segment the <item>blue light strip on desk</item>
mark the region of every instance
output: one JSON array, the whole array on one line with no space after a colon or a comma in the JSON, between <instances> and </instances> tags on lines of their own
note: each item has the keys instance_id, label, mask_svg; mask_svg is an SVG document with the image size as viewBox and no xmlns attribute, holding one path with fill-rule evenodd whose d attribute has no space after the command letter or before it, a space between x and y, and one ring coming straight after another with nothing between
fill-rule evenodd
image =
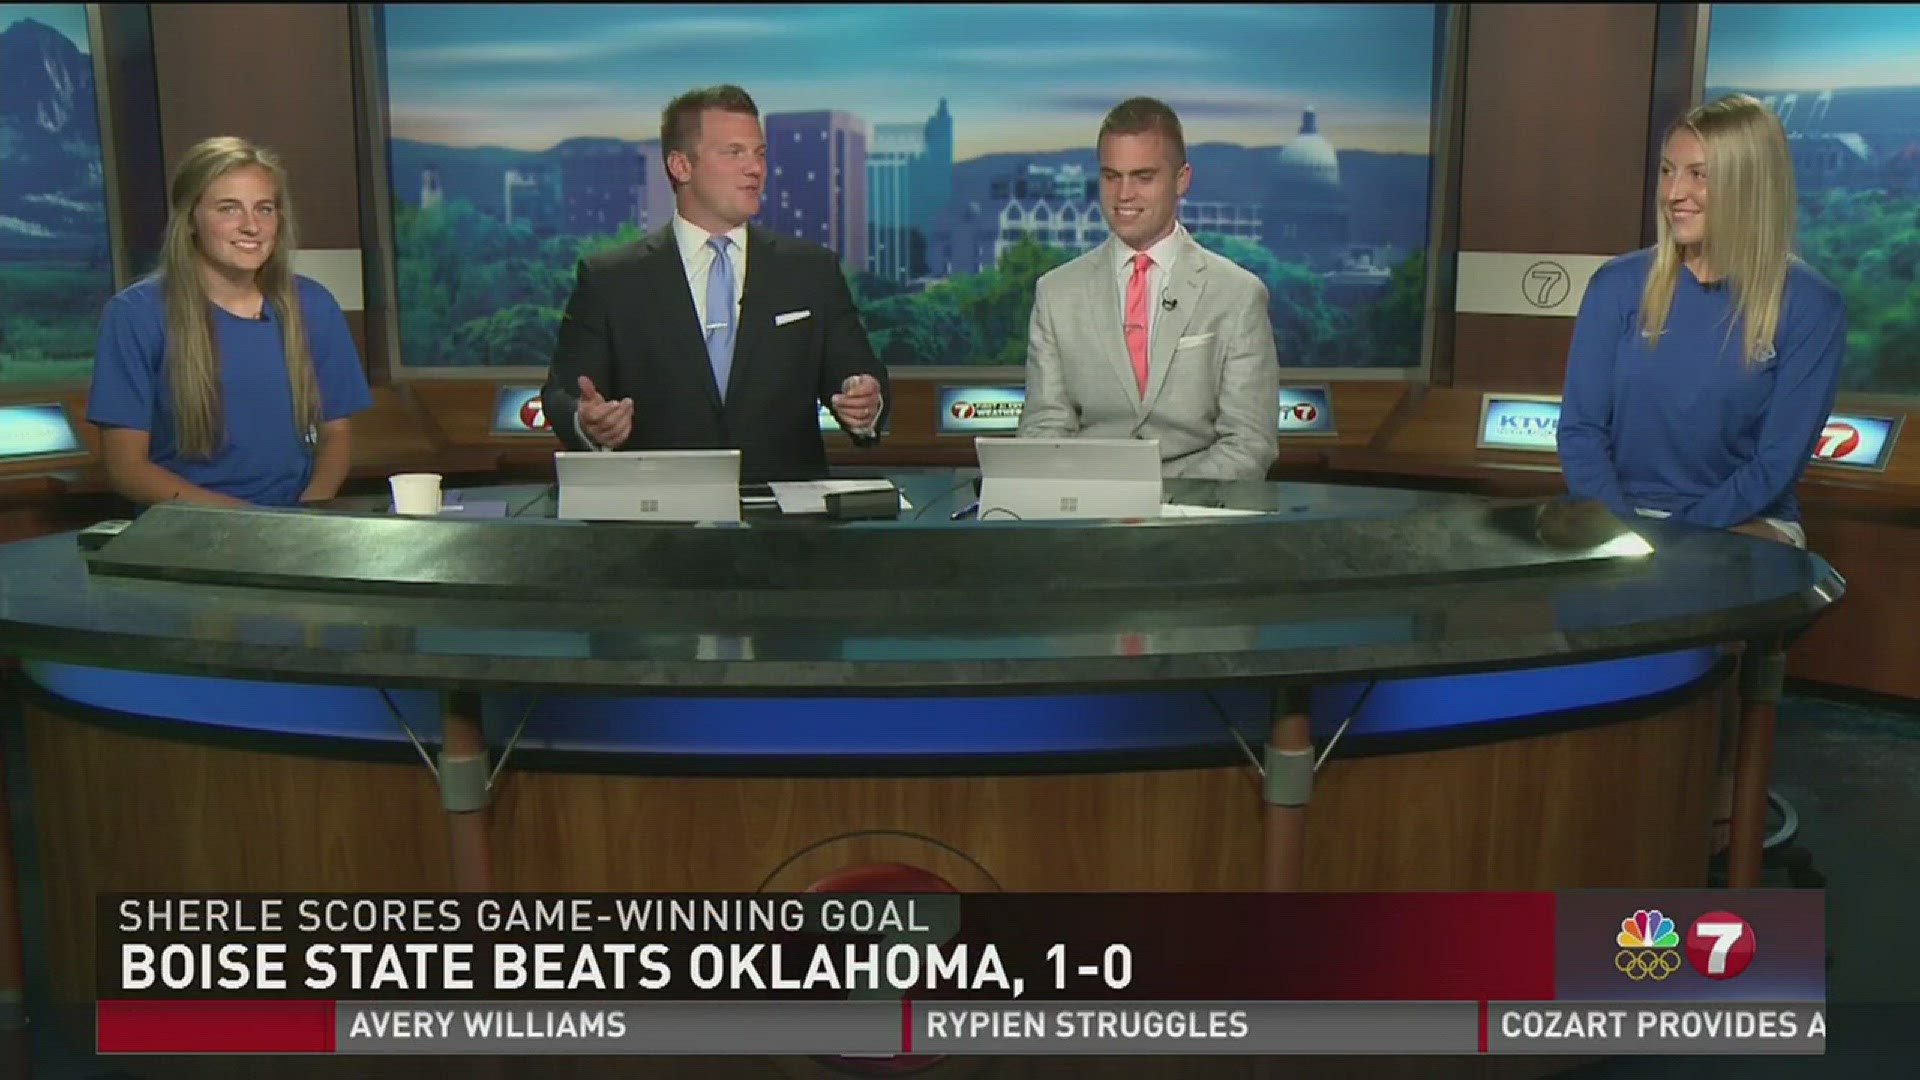
<instances>
[{"instance_id":1,"label":"blue light strip on desk","mask_svg":"<svg viewBox=\"0 0 1920 1080\"><path fill-rule=\"evenodd\" d=\"M699 757L951 756L1094 753L1223 744L1229 739L1207 695L1195 690L1119 694L1005 697L723 699L719 698L543 696L522 740L525 748ZM1705 649L1512 672L1384 681L1374 690L1346 740L1433 734L1625 701L1680 688L1709 671L1719 656L1717 649ZM31 661L22 666L32 680L59 698L120 713L269 734L305 735L364 742L398 742L405 739L376 689L315 686L140 673ZM1210 695L1251 741L1263 737L1271 715L1268 694L1260 689L1216 690ZM1363 683L1351 682L1317 688L1311 703L1316 738L1331 734L1363 689ZM495 741L503 743L531 698L525 693L482 694L484 726ZM388 691L424 739L438 738L438 697L431 691Z\"/></svg>"}]
</instances>

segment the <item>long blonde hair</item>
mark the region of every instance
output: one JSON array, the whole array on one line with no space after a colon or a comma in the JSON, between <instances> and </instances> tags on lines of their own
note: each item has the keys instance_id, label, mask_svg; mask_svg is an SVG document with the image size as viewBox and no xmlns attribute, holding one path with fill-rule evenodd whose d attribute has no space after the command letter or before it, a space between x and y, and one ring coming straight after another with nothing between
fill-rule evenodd
<instances>
[{"instance_id":1,"label":"long blonde hair","mask_svg":"<svg viewBox=\"0 0 1920 1080\"><path fill-rule=\"evenodd\" d=\"M1710 196L1706 207L1705 262L1732 290L1734 316L1744 327L1741 355L1750 366L1772 358L1772 344L1782 313L1786 277L1793 254L1797 214L1797 193L1791 156L1782 122L1755 97L1735 93L1693 109L1670 128L1661 146L1681 129L1697 135L1705 152ZM1651 349L1664 331L1683 262L1681 246L1674 240L1663 193L1657 220L1657 240L1640 307L1642 329Z\"/></svg>"},{"instance_id":2,"label":"long blonde hair","mask_svg":"<svg viewBox=\"0 0 1920 1080\"><path fill-rule=\"evenodd\" d=\"M317 430L320 420L320 399L291 261L298 242L286 173L276 155L239 137L223 136L205 140L190 148L179 165L170 189L170 210L162 245L159 270L167 318L166 372L175 413L175 435L182 457L211 458L224 444L225 429L218 348L211 326L210 303L201 275L202 257L193 213L212 182L236 169L257 165L272 177L276 190L277 237L270 254L256 274L256 283L280 324L293 404L292 422L304 438Z\"/></svg>"}]
</instances>

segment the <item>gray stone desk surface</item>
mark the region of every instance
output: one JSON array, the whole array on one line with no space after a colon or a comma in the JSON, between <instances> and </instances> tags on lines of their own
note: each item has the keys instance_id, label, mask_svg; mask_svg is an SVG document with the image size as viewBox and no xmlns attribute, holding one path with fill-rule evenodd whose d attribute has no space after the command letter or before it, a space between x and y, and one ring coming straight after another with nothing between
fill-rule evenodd
<instances>
[{"instance_id":1,"label":"gray stone desk surface","mask_svg":"<svg viewBox=\"0 0 1920 1080\"><path fill-rule=\"evenodd\" d=\"M1804 625L1839 596L1845 585L1819 556L1744 536L1643 520L1626 525L1591 506L1299 483L1169 483L1168 500L1258 510L1258 515L1131 522L951 522L949 514L973 499L969 471L889 471L915 507L898 521L835 523L751 512L740 526L681 526L553 521L551 491L538 486L468 489L464 499L507 502L512 519L394 518L379 499L343 500L320 510L228 511L158 506L90 557L70 533L0 546L0 653L126 669L348 684L686 693L995 693L1400 676L1550 665L1763 636Z\"/></svg>"}]
</instances>

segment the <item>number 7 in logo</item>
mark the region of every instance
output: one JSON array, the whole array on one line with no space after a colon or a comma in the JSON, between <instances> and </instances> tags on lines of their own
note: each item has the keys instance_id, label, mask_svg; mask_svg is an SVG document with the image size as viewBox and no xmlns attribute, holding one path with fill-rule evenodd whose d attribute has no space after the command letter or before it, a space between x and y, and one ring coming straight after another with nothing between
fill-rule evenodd
<instances>
[{"instance_id":1,"label":"number 7 in logo","mask_svg":"<svg viewBox=\"0 0 1920 1080\"><path fill-rule=\"evenodd\" d=\"M1724 912L1712 912L1698 918L1689 929L1685 943L1686 954L1690 963L1701 975L1713 980L1726 980L1736 977L1746 970L1755 955L1756 947L1755 935L1751 926L1739 916Z\"/></svg>"}]
</instances>

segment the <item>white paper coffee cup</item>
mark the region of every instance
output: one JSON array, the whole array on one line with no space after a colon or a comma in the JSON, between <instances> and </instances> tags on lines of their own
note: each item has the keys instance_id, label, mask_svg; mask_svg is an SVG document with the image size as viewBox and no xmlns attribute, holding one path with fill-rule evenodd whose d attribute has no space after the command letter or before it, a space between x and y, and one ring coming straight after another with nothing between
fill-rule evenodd
<instances>
[{"instance_id":1,"label":"white paper coffee cup","mask_svg":"<svg viewBox=\"0 0 1920 1080\"><path fill-rule=\"evenodd\" d=\"M402 515L425 516L437 515L440 511L442 502L441 487L442 475L434 473L395 474L390 479L395 512Z\"/></svg>"}]
</instances>

